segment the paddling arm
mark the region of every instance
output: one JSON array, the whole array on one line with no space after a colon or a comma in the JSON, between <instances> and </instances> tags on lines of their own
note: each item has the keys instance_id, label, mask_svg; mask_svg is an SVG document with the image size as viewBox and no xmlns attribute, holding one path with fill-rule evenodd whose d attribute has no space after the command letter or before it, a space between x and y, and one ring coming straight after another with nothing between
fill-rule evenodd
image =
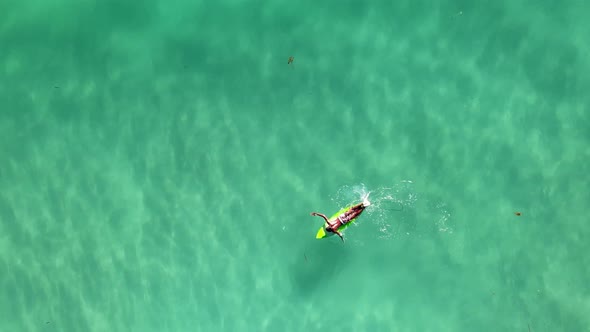
<instances>
[{"instance_id":1,"label":"paddling arm","mask_svg":"<svg viewBox=\"0 0 590 332\"><path fill-rule=\"evenodd\" d=\"M334 229L334 233L336 233L341 239L343 243L344 241L343 235L339 232L340 231L335 230Z\"/></svg>"},{"instance_id":2,"label":"paddling arm","mask_svg":"<svg viewBox=\"0 0 590 332\"><path fill-rule=\"evenodd\" d=\"M326 215L320 213L312 212L311 215L314 216L318 216L322 217L325 221L327 223L330 225L331 225Z\"/></svg>"}]
</instances>

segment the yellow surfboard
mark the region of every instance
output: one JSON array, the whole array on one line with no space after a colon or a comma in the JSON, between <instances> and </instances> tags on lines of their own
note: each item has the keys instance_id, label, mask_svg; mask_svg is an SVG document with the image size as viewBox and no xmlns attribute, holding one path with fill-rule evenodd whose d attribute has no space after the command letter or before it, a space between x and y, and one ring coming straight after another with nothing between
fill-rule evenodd
<instances>
[{"instance_id":1,"label":"yellow surfboard","mask_svg":"<svg viewBox=\"0 0 590 332\"><path fill-rule=\"evenodd\" d=\"M329 237L335 234L336 233L326 233L325 229L326 223L324 222L323 226L319 229L316 235L316 239L320 239L324 238ZM354 205L352 205L347 207L343 208L329 218L329 220L331 220L348 210ZM357 219L355 218L343 225L338 229L338 231L342 231L345 229Z\"/></svg>"}]
</instances>

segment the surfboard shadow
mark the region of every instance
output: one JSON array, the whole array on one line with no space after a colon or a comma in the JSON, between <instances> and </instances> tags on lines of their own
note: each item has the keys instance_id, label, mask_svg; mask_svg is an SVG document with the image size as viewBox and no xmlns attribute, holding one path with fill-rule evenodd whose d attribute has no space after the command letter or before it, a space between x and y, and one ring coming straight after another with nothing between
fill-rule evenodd
<instances>
[{"instance_id":1,"label":"surfboard shadow","mask_svg":"<svg viewBox=\"0 0 590 332\"><path fill-rule=\"evenodd\" d=\"M304 250L302 250L298 256L301 258L294 261L291 266L291 270L292 282L295 295L304 296L308 296L313 293L317 293L320 288L328 289L332 284L334 279L345 264L346 256L346 250L343 250L343 244L332 239L325 239L323 240L315 240L315 243L311 244Z\"/></svg>"}]
</instances>

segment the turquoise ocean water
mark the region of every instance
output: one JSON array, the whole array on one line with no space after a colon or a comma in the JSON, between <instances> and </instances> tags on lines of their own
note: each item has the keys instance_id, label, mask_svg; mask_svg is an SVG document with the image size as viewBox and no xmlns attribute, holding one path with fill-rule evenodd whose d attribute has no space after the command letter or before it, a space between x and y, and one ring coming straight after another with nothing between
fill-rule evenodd
<instances>
[{"instance_id":1,"label":"turquoise ocean water","mask_svg":"<svg viewBox=\"0 0 590 332\"><path fill-rule=\"evenodd\" d=\"M0 331L553 331L590 331L590 207L590 45L589 2L579 1L199 1L3 1L0 11ZM309 215L313 211L331 214L370 190L373 204L345 234L346 240L313 238L322 221Z\"/></svg>"}]
</instances>

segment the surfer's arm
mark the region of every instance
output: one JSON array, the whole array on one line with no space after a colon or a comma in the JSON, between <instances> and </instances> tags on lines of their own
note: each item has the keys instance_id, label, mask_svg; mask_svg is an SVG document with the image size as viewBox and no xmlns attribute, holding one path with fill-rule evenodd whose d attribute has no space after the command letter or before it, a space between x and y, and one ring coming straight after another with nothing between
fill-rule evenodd
<instances>
[{"instance_id":1,"label":"surfer's arm","mask_svg":"<svg viewBox=\"0 0 590 332\"><path fill-rule=\"evenodd\" d=\"M341 239L343 243L344 241L343 235L339 232L340 231L335 230L334 231Z\"/></svg>"},{"instance_id":2,"label":"surfer's arm","mask_svg":"<svg viewBox=\"0 0 590 332\"><path fill-rule=\"evenodd\" d=\"M312 212L311 215L314 216L319 216L323 218L326 222L327 223L330 225L331 225L328 219L325 215L320 213Z\"/></svg>"}]
</instances>

